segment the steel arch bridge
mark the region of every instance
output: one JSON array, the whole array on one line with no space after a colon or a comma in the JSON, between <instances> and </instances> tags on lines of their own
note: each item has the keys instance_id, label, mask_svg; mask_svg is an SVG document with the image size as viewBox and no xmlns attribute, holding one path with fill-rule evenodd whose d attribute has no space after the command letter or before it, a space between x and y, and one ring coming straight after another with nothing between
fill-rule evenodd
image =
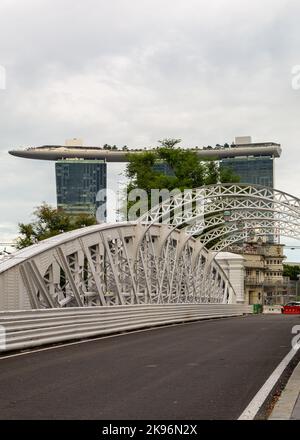
<instances>
[{"instance_id":1,"label":"steel arch bridge","mask_svg":"<svg viewBox=\"0 0 300 440\"><path fill-rule=\"evenodd\" d=\"M19 251L0 263L0 310L36 309L51 308L105 306L137 304L179 304L184 303L205 304L210 303L223 304L236 302L234 291L225 273L206 248L197 240L188 235L184 230L175 229L163 224L147 225L126 222L111 225L107 224L88 227L57 236ZM206 268L209 260L209 270Z\"/></svg>"},{"instance_id":2,"label":"steel arch bridge","mask_svg":"<svg viewBox=\"0 0 300 440\"><path fill-rule=\"evenodd\" d=\"M215 259L215 253L225 249L231 245L250 238L254 230L256 235L281 235L300 239L300 200L283 192L260 186L237 184L207 186L186 192L161 203L141 217L138 221L94 226L62 234L15 253L0 263L0 310L7 310L125 305L129 304L236 303L237 297L225 273Z\"/></svg>"},{"instance_id":3,"label":"steel arch bridge","mask_svg":"<svg viewBox=\"0 0 300 440\"><path fill-rule=\"evenodd\" d=\"M170 224L174 228L182 228L190 236L196 237L204 245L213 251L220 251L226 249L232 244L251 238L254 232L256 236L283 236L300 239L300 199L284 192L258 185L236 184L221 184L206 186L179 194L159 204L138 219L150 226L157 223Z\"/></svg>"}]
</instances>

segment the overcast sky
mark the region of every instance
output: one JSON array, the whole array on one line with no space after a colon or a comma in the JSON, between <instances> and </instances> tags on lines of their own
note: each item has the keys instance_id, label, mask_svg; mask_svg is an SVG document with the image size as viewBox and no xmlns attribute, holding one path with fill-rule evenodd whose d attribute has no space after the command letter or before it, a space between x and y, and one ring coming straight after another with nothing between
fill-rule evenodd
<instances>
[{"instance_id":1,"label":"overcast sky","mask_svg":"<svg viewBox=\"0 0 300 440\"><path fill-rule=\"evenodd\" d=\"M117 0L0 0L0 65L6 69L6 89L0 91L0 242L15 236L18 221L29 221L31 211L43 201L55 204L54 163L10 157L6 152L13 147L64 143L66 138L81 137L88 145L102 145L106 143L136 147L155 145L157 140L167 136L183 138L182 146L211 145L232 141L235 136L252 135L254 141L274 141L282 144L283 155L276 165L276 187L300 197L299 177L300 173L300 91L292 88L292 67L300 64L300 30L299 25L300 1L294 0ZM116 182L124 167L117 164L109 166L111 182ZM290 259L300 258L294 251Z\"/></svg>"}]
</instances>

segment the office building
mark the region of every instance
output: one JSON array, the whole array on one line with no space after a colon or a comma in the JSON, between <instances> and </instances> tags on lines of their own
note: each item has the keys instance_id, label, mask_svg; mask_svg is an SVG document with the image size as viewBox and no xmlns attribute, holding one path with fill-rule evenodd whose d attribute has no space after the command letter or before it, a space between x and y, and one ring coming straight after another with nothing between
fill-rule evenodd
<instances>
[{"instance_id":1,"label":"office building","mask_svg":"<svg viewBox=\"0 0 300 440\"><path fill-rule=\"evenodd\" d=\"M221 168L230 168L234 173L240 177L240 182L244 183L261 185L269 187L274 187L274 160L278 155L278 144L262 143L263 144L252 143L251 137L244 137L240 138L236 138L234 143L230 149L238 152L234 157L231 155L227 157L223 157L220 162ZM247 150L247 154L240 156L239 151L242 149ZM273 145L276 148L272 149L266 149L265 147Z\"/></svg>"},{"instance_id":2,"label":"office building","mask_svg":"<svg viewBox=\"0 0 300 440\"><path fill-rule=\"evenodd\" d=\"M57 201L58 208L62 208L67 212L71 214L79 214L83 213L88 214L95 215L100 203L96 199L98 191L107 187L107 166L105 162L100 160L91 160L67 159L58 161L55 163L56 177ZM100 220L105 221L104 217Z\"/></svg>"},{"instance_id":3,"label":"office building","mask_svg":"<svg viewBox=\"0 0 300 440\"><path fill-rule=\"evenodd\" d=\"M128 149L108 149L96 146L84 146L83 139L75 138L66 141L65 145L48 145L11 150L9 153L14 156L32 159L56 161L57 200L58 206L64 207L69 212L94 212L97 208L96 195L98 190L106 187L106 162L127 162ZM241 183L250 183L266 185L273 187L274 183L274 166L275 158L279 158L281 154L281 145L272 142L264 143L253 143L250 137L237 138L231 146L227 144L214 147L193 148L189 150L195 152L201 160L219 161L221 167L231 168L240 178ZM154 165L155 170L173 176L173 171L168 164L162 161ZM130 149L130 153L140 154L144 153L146 149Z\"/></svg>"}]
</instances>

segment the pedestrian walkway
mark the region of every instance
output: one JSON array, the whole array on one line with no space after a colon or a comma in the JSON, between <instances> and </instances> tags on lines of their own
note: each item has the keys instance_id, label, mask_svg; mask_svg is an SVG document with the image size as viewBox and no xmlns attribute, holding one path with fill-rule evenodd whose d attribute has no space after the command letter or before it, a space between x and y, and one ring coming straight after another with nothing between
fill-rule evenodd
<instances>
[{"instance_id":1,"label":"pedestrian walkway","mask_svg":"<svg viewBox=\"0 0 300 440\"><path fill-rule=\"evenodd\" d=\"M300 362L295 369L288 382L279 399L274 408L268 420L300 420Z\"/></svg>"}]
</instances>

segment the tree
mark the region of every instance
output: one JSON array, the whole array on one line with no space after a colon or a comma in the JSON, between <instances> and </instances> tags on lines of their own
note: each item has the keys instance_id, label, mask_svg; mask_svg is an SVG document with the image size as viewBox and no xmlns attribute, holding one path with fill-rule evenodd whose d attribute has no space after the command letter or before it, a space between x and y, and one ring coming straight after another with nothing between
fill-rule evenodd
<instances>
[{"instance_id":1,"label":"tree","mask_svg":"<svg viewBox=\"0 0 300 440\"><path fill-rule=\"evenodd\" d=\"M162 147L169 148L173 148L182 141L180 140L182 139L169 138L165 138L163 139L158 141L161 146Z\"/></svg>"},{"instance_id":2,"label":"tree","mask_svg":"<svg viewBox=\"0 0 300 440\"><path fill-rule=\"evenodd\" d=\"M23 223L19 223L19 232L20 236L16 238L16 246L18 250L31 245L37 243L40 241L65 232L96 224L96 218L92 215L85 214L73 215L68 214L63 210L54 208L44 202L43 204L35 209L34 214L35 218L33 222L27 224Z\"/></svg>"},{"instance_id":3,"label":"tree","mask_svg":"<svg viewBox=\"0 0 300 440\"><path fill-rule=\"evenodd\" d=\"M156 149L137 154L128 152L127 157L128 162L126 170L126 175L129 180L127 190L127 194L134 189L141 189L146 191L150 201L151 189L166 189L170 191L176 188L180 190L197 188L206 185L219 183L238 182L239 178L230 169L220 170L216 161L209 160L201 161L196 151L173 147L181 140L177 139L165 139L159 142L162 146ZM157 169L156 164L161 163L166 164L165 171ZM128 203L123 208L128 209L134 203Z\"/></svg>"},{"instance_id":4,"label":"tree","mask_svg":"<svg viewBox=\"0 0 300 440\"><path fill-rule=\"evenodd\" d=\"M283 276L289 277L292 280L298 280L298 275L300 275L300 266L296 265L295 266L285 265L284 263L283 268Z\"/></svg>"},{"instance_id":5,"label":"tree","mask_svg":"<svg viewBox=\"0 0 300 440\"><path fill-rule=\"evenodd\" d=\"M231 168L227 167L221 167L223 168L219 169L219 176L220 182L225 183L239 183L240 181L240 177L233 172Z\"/></svg>"}]
</instances>

